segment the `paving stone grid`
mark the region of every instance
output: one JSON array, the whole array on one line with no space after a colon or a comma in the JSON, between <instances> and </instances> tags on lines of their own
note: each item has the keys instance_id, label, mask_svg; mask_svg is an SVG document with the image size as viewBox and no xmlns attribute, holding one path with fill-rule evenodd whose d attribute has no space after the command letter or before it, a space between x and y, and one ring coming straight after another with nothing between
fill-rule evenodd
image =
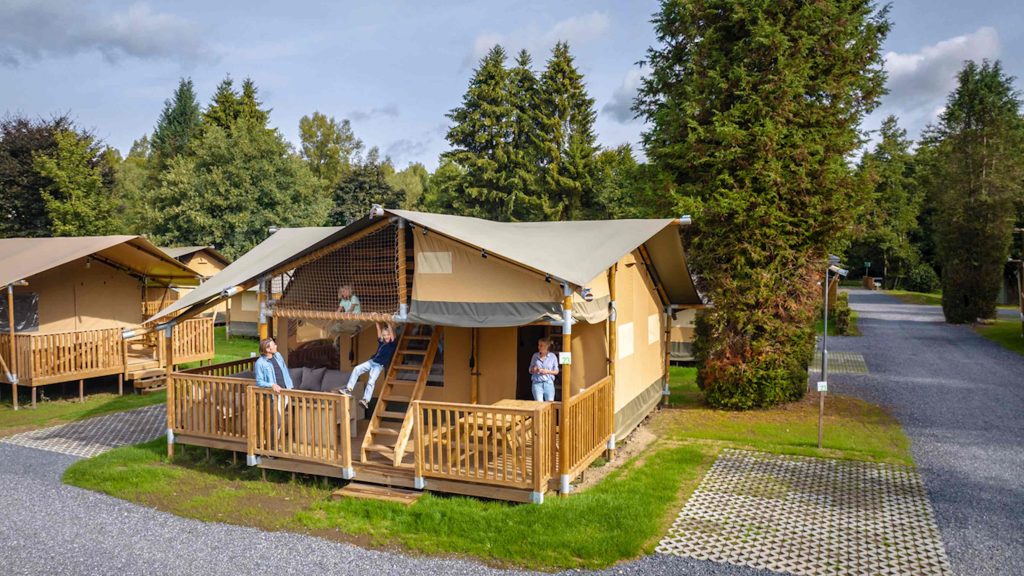
<instances>
[{"instance_id":1,"label":"paving stone grid","mask_svg":"<svg viewBox=\"0 0 1024 576\"><path fill-rule=\"evenodd\" d=\"M828 356L829 362L828 369L830 373L868 374L868 369L863 355L859 353L835 351L830 351ZM821 368L821 355L820 351L815 351L814 358L808 367L809 371L816 372L820 372Z\"/></svg>"},{"instance_id":2,"label":"paving stone grid","mask_svg":"<svg viewBox=\"0 0 1024 576\"><path fill-rule=\"evenodd\" d=\"M945 576L951 573L931 506L917 470L906 466L776 455L750 451L724 450L656 549L659 553L744 565L800 575L886 575Z\"/></svg>"},{"instance_id":3,"label":"paving stone grid","mask_svg":"<svg viewBox=\"0 0 1024 576\"><path fill-rule=\"evenodd\" d=\"M7 443L86 458L92 457L117 447L145 442L157 438L166 432L166 410L162 404L88 419L57 426L25 432L0 439L0 443Z\"/></svg>"}]
</instances>

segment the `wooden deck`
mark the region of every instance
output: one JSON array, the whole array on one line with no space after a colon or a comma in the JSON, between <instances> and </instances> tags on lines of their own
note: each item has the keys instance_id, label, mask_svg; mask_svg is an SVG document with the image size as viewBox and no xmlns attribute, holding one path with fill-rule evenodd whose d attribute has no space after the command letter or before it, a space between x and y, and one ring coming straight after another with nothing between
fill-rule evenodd
<instances>
[{"instance_id":1,"label":"wooden deck","mask_svg":"<svg viewBox=\"0 0 1024 576\"><path fill-rule=\"evenodd\" d=\"M371 454L366 462L359 459L369 423L365 418L354 422L349 417L352 408L351 399L337 394L291 390L278 393L255 387L252 379L237 378L237 374L252 368L253 358L223 365L207 366L174 373L168 393L168 420L175 442L247 453L249 464L269 469L337 478L396 488L417 489L520 502L541 502L548 491L558 488L561 466L559 423L564 409L569 423L569 471L574 478L602 453L613 429L610 379L605 379L572 398L567 408L555 403L503 401L493 405L460 404L416 401L411 404L414 426L409 448L398 466L389 456Z\"/></svg>"}]
</instances>

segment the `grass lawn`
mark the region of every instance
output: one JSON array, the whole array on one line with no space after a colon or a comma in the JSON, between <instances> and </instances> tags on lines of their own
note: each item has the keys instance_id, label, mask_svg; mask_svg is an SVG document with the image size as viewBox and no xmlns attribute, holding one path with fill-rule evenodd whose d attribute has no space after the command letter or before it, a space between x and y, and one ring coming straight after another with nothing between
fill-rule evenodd
<instances>
[{"instance_id":1,"label":"grass lawn","mask_svg":"<svg viewBox=\"0 0 1024 576\"><path fill-rule=\"evenodd\" d=\"M837 327L834 316L830 314L829 321L829 336L861 336L862 334L858 327L858 316L857 312L851 310L850 315L848 334L842 335L838 333ZM823 330L823 319L819 317L815 322L815 331L817 334L821 334Z\"/></svg>"},{"instance_id":2,"label":"grass lawn","mask_svg":"<svg viewBox=\"0 0 1024 576\"><path fill-rule=\"evenodd\" d=\"M249 337L233 336L230 340L226 339L226 334L224 326L214 328L214 338L215 354L212 363L217 364L247 358L253 353L258 352L258 339ZM185 369L198 366L199 362L193 362L180 365L180 369Z\"/></svg>"},{"instance_id":3,"label":"grass lawn","mask_svg":"<svg viewBox=\"0 0 1024 576\"><path fill-rule=\"evenodd\" d=\"M773 409L740 413L718 411L705 407L694 382L695 368L672 367L672 408L657 412L649 427L659 438L639 454L592 487L563 499L550 494L543 505L521 505L427 494L411 506L375 501L329 499L330 489L322 479L301 477L293 482L287 474L268 471L268 482L261 481L259 471L231 462L230 453L215 451L208 461L202 448L180 446L173 464L166 461L164 441L117 449L95 458L74 463L65 474L65 482L192 518L252 526L264 529L296 531L367 546L393 548L416 553L472 556L492 564L542 569L599 568L652 551L680 507L723 447L753 448L782 453L820 455L816 448L816 404L811 400ZM848 398L829 396L825 455L838 457L909 463L908 442L891 416L872 405Z\"/></svg>"},{"instance_id":4,"label":"grass lawn","mask_svg":"<svg viewBox=\"0 0 1024 576\"><path fill-rule=\"evenodd\" d=\"M974 328L983 336L999 344L1008 349L1018 353L1024 355L1024 338L1021 337L1021 323L1017 320L1004 320L997 320L994 324L988 325L978 325Z\"/></svg>"},{"instance_id":5,"label":"grass lawn","mask_svg":"<svg viewBox=\"0 0 1024 576\"><path fill-rule=\"evenodd\" d=\"M883 293L894 297L907 304L932 305L941 306L941 293L925 293L902 290L884 290Z\"/></svg>"},{"instance_id":6,"label":"grass lawn","mask_svg":"<svg viewBox=\"0 0 1024 576\"><path fill-rule=\"evenodd\" d=\"M60 424L83 419L165 402L166 398L164 392L146 395L133 394L129 392L122 396L110 392L87 393L84 403L79 403L77 397L77 383L74 387L76 394L72 397L37 403L37 408L33 410L23 401L20 410L14 412L9 397L0 407L0 436L12 434L37 428Z\"/></svg>"}]
</instances>

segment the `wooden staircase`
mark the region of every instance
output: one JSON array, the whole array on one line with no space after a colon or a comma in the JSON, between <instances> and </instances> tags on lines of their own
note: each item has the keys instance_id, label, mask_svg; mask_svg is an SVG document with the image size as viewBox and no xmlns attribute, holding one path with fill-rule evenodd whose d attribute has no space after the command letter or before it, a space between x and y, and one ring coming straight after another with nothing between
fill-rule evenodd
<instances>
[{"instance_id":1,"label":"wooden staircase","mask_svg":"<svg viewBox=\"0 0 1024 576\"><path fill-rule=\"evenodd\" d=\"M393 466L399 466L412 448L409 441L413 426L414 415L409 409L412 402L421 399L438 346L442 328L428 325L407 324L402 332L393 358L387 370L373 415L370 419L367 431L361 447L361 462L370 462L370 455L374 454L389 460Z\"/></svg>"}]
</instances>

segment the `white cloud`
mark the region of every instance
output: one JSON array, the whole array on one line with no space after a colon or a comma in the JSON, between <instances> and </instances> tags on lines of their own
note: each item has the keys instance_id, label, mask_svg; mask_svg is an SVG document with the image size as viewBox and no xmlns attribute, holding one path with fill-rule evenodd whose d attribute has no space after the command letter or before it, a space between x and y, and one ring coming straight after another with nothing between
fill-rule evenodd
<instances>
[{"instance_id":1,"label":"white cloud","mask_svg":"<svg viewBox=\"0 0 1024 576\"><path fill-rule=\"evenodd\" d=\"M135 3L120 11L102 12L91 2L77 2L70 0L8 0L0 3L0 63L12 66L49 57L68 57L95 51L112 63L126 57L145 59L164 59L191 62L212 56L212 50L195 24L172 14L156 12L145 3Z\"/></svg>"},{"instance_id":2,"label":"white cloud","mask_svg":"<svg viewBox=\"0 0 1024 576\"><path fill-rule=\"evenodd\" d=\"M611 26L611 19L606 12L593 12L585 15L573 17L557 22L549 28L541 29L534 27L521 29L508 33L500 33L488 32L479 34L474 41L471 53L467 56L466 65L476 64L495 44L501 44L511 55L524 48L537 58L541 57L540 53L549 49L556 43L560 41L568 42L573 47L590 42L603 36Z\"/></svg>"},{"instance_id":3,"label":"white cloud","mask_svg":"<svg viewBox=\"0 0 1024 576\"><path fill-rule=\"evenodd\" d=\"M358 121L362 121L374 118L384 117L391 118L399 117L399 110L397 105L393 103L379 107L375 107L365 110L354 110L349 112L347 116L349 120Z\"/></svg>"},{"instance_id":4,"label":"white cloud","mask_svg":"<svg viewBox=\"0 0 1024 576\"><path fill-rule=\"evenodd\" d=\"M611 98L602 108L602 112L610 116L620 123L630 123L636 121L635 114L632 110L633 101L645 77L652 71L648 65L643 67L630 69L626 74L621 84L614 92Z\"/></svg>"},{"instance_id":5,"label":"white cloud","mask_svg":"<svg viewBox=\"0 0 1024 576\"><path fill-rule=\"evenodd\" d=\"M907 116L910 121L924 119L929 122L956 85L956 74L967 60L979 61L986 58L993 59L1000 54L1000 41L997 31L990 27L983 27L972 33L944 40L911 53L888 52L885 56L885 69L888 74L888 94L883 101L885 107L901 116Z\"/></svg>"}]
</instances>

